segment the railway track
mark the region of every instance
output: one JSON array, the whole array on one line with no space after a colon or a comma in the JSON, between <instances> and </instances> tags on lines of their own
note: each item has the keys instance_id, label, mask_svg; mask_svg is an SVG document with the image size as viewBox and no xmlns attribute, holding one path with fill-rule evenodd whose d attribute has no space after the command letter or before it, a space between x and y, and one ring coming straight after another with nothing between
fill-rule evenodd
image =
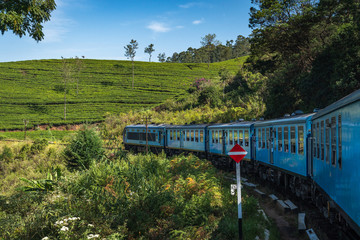
<instances>
[{"instance_id":1,"label":"railway track","mask_svg":"<svg viewBox=\"0 0 360 240\"><path fill-rule=\"evenodd\" d=\"M275 203L270 203L273 201L268 195L274 194L280 199L290 199L298 208L298 212L306 213L306 225L307 229L313 229L320 240L355 240L359 239L356 235L348 231L344 231L341 227L336 224L331 224L321 211L309 200L303 200L299 198L294 194L290 192L285 192L284 189L280 188L272 183L263 180L259 177L245 173L241 173L248 181L258 186L256 187L247 187L252 195L258 198L261 206L269 216L271 218L277 223L279 230L284 240L291 239L309 239L304 231L298 231L297 224L297 213L295 212L282 213L280 210L274 211ZM254 190L257 189L266 194L262 197ZM283 221L289 221L290 227L283 223Z\"/></svg>"}]
</instances>

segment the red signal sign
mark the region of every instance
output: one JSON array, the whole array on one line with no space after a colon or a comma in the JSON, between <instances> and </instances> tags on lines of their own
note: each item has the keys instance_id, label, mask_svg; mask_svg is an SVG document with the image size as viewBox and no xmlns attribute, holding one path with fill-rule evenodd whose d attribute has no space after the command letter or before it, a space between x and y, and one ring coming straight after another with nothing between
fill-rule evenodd
<instances>
[{"instance_id":1,"label":"red signal sign","mask_svg":"<svg viewBox=\"0 0 360 240\"><path fill-rule=\"evenodd\" d=\"M234 161L238 163L246 156L247 152L238 144L236 144L228 153L228 154Z\"/></svg>"}]
</instances>

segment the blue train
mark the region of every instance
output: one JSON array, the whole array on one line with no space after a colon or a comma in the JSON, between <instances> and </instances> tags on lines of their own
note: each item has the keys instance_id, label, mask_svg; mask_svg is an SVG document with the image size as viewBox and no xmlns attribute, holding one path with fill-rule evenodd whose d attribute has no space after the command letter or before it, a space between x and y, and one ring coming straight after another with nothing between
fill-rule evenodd
<instances>
[{"instance_id":1,"label":"blue train","mask_svg":"<svg viewBox=\"0 0 360 240\"><path fill-rule=\"evenodd\" d=\"M125 128L123 137L126 150L145 151L147 142L150 151L157 152L165 151L169 155L189 152L211 160L216 167L234 169L234 163L227 155L230 149L237 143L243 147L248 153L246 160L241 162L243 171L252 174L256 174L262 179L273 183L305 200L312 200L330 222L337 223L352 231L360 237L360 186L358 182L360 178L360 89L323 109L314 113L304 114L300 111L277 119L246 122L242 121L222 124L174 125L142 125L130 125ZM146 141L146 128L149 134Z\"/></svg>"}]
</instances>

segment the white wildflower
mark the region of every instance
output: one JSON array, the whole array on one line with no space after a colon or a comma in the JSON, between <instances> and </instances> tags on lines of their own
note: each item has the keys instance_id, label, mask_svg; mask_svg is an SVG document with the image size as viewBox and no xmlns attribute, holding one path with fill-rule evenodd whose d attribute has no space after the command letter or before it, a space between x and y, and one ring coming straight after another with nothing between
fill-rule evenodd
<instances>
[{"instance_id":1,"label":"white wildflower","mask_svg":"<svg viewBox=\"0 0 360 240\"><path fill-rule=\"evenodd\" d=\"M87 239L97 238L100 236L97 234L89 234L87 237Z\"/></svg>"},{"instance_id":2,"label":"white wildflower","mask_svg":"<svg viewBox=\"0 0 360 240\"><path fill-rule=\"evenodd\" d=\"M42 240L48 240L49 238L47 236L41 239Z\"/></svg>"},{"instance_id":3,"label":"white wildflower","mask_svg":"<svg viewBox=\"0 0 360 240\"><path fill-rule=\"evenodd\" d=\"M94 225L92 224L88 224L89 227L94 227Z\"/></svg>"},{"instance_id":4,"label":"white wildflower","mask_svg":"<svg viewBox=\"0 0 360 240\"><path fill-rule=\"evenodd\" d=\"M68 227L64 226L59 230L64 231L68 231L70 229Z\"/></svg>"}]
</instances>

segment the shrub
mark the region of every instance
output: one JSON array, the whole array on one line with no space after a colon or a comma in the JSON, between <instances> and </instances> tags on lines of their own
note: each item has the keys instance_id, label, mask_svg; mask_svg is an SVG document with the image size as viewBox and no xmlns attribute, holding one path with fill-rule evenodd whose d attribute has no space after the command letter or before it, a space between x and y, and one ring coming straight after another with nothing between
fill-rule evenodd
<instances>
[{"instance_id":1,"label":"shrub","mask_svg":"<svg viewBox=\"0 0 360 240\"><path fill-rule=\"evenodd\" d=\"M63 154L70 168L81 169L88 169L90 165L92 160L99 160L103 155L104 151L102 147L102 142L99 136L95 132L95 131L90 129L86 129L78 132L67 147L64 150Z\"/></svg>"},{"instance_id":2,"label":"shrub","mask_svg":"<svg viewBox=\"0 0 360 240\"><path fill-rule=\"evenodd\" d=\"M4 161L8 161L12 159L14 156L12 149L7 146L4 146L4 148L2 154L0 156L0 160Z\"/></svg>"},{"instance_id":3,"label":"shrub","mask_svg":"<svg viewBox=\"0 0 360 240\"><path fill-rule=\"evenodd\" d=\"M36 139L30 149L30 150L32 154L36 154L42 152L48 145L48 141L45 139Z\"/></svg>"}]
</instances>

